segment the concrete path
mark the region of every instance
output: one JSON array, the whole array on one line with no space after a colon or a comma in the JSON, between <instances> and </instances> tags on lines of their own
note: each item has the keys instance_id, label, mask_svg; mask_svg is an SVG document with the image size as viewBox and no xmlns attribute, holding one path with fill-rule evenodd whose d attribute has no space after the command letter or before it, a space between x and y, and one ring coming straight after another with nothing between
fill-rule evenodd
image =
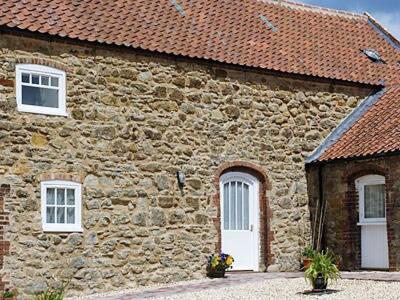
<instances>
[{"instance_id":1,"label":"concrete path","mask_svg":"<svg viewBox=\"0 0 400 300\"><path fill-rule=\"evenodd\" d=\"M216 279L212 279L204 282L184 284L176 286L161 287L138 292L134 292L122 295L97 298L99 300L125 300L148 299L155 299L159 297L164 297L209 289L216 289L220 287L235 286L246 283L282 278L300 278L304 276L302 272L267 273L239 272L233 272L227 274L226 278ZM400 272L342 272L342 279L367 280L400 282Z\"/></svg>"}]
</instances>

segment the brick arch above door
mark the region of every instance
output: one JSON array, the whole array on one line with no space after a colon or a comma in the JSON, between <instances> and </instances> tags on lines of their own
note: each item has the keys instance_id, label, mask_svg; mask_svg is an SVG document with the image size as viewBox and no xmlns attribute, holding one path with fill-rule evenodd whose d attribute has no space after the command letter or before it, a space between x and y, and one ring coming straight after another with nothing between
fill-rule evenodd
<instances>
[{"instance_id":1,"label":"brick arch above door","mask_svg":"<svg viewBox=\"0 0 400 300\"><path fill-rule=\"evenodd\" d=\"M214 204L217 209L217 217L213 220L218 234L218 240L216 246L216 251L221 251L221 218L220 195L220 176L229 172L240 172L249 174L257 178L260 184L259 197L260 219L260 227L261 263L267 268L274 263L274 256L271 252L271 243L274 238L274 235L270 228L270 223L272 216L272 212L266 195L266 191L271 189L271 184L268 178L267 173L262 166L249 162L235 160L237 161L230 161L222 163L215 172L214 179L215 192L214 199Z\"/></svg>"}]
</instances>

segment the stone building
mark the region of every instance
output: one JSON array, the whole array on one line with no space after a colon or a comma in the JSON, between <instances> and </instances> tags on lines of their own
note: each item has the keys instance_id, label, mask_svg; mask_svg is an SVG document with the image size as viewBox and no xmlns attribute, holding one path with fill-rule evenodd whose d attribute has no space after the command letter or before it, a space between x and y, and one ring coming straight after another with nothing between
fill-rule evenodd
<instances>
[{"instance_id":1,"label":"stone building","mask_svg":"<svg viewBox=\"0 0 400 300\"><path fill-rule=\"evenodd\" d=\"M143 1L40 1L0 0L0 155L1 258L4 276L1 286L16 287L24 298L69 280L68 294L85 294L200 277L205 275L206 255L223 250L235 256L234 270L289 271L299 269L300 252L311 240L311 227L304 160L359 103L370 103L376 90L395 83L400 59L397 41L371 17L298 4L287 1L254 0L232 1ZM334 222L328 222L328 233L337 233ZM313 174L316 164L310 164L309 179ZM310 186L312 204L317 201ZM339 239L336 247L344 247Z\"/></svg>"}]
</instances>

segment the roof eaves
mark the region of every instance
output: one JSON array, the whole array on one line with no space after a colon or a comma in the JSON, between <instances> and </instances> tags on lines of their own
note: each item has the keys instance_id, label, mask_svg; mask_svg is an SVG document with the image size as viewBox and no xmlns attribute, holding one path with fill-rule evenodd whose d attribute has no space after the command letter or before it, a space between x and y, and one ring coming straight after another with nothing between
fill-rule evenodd
<instances>
[{"instance_id":1,"label":"roof eaves","mask_svg":"<svg viewBox=\"0 0 400 300\"><path fill-rule=\"evenodd\" d=\"M382 87L382 89L375 91L360 103L360 105L353 110L328 136L313 152L305 161L306 164L317 162L322 155L335 143L341 138L343 134L349 130L364 114L372 106L380 99L380 97L386 93L386 89Z\"/></svg>"}]
</instances>

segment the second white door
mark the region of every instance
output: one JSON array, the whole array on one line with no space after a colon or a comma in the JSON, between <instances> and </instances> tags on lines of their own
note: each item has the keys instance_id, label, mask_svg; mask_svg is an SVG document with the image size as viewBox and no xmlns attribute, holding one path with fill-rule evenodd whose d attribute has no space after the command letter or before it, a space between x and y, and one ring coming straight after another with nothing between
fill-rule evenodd
<instances>
[{"instance_id":1,"label":"second white door","mask_svg":"<svg viewBox=\"0 0 400 300\"><path fill-rule=\"evenodd\" d=\"M369 175L359 178L356 182L359 194L359 226L361 226L361 267L369 269L389 269L388 246L386 215L385 186L385 177L378 175Z\"/></svg>"}]
</instances>

